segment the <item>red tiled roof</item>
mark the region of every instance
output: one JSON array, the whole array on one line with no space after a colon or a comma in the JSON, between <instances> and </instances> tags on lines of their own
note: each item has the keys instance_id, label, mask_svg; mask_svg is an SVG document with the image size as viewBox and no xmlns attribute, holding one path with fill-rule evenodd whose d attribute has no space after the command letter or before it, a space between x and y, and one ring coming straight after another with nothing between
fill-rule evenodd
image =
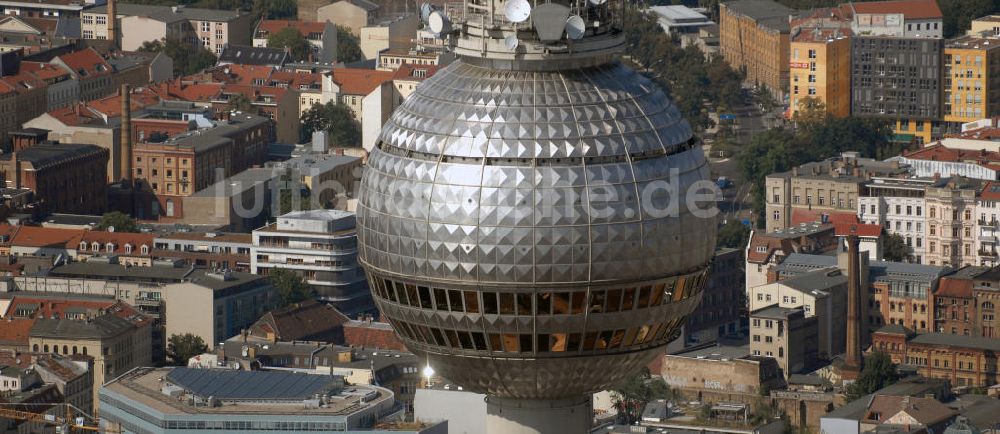
<instances>
[{"instance_id":1,"label":"red tiled roof","mask_svg":"<svg viewBox=\"0 0 1000 434\"><path fill-rule=\"evenodd\" d=\"M1000 182L993 181L989 181L983 185L982 189L977 195L982 199L990 201L1000 201Z\"/></svg>"},{"instance_id":2,"label":"red tiled roof","mask_svg":"<svg viewBox=\"0 0 1000 434\"><path fill-rule=\"evenodd\" d=\"M122 98L120 94L116 94L86 103L90 108L111 118L115 118L121 116L121 112ZM159 96L150 90L146 89L137 89L130 94L131 106L133 111L140 110L148 106L157 104L160 100Z\"/></svg>"},{"instance_id":3,"label":"red tiled roof","mask_svg":"<svg viewBox=\"0 0 1000 434\"><path fill-rule=\"evenodd\" d=\"M258 26L257 31L272 34L277 32L285 28L295 28L301 35L306 36L313 33L323 33L327 22L310 22L294 20L263 20ZM267 37L267 34L257 36L259 37Z\"/></svg>"},{"instance_id":4,"label":"red tiled roof","mask_svg":"<svg viewBox=\"0 0 1000 434\"><path fill-rule=\"evenodd\" d=\"M1000 170L1000 153L991 151L949 148L945 146L940 142L938 142L911 152L904 152L903 156L910 159L930 161L961 162L976 164L989 169L996 170ZM946 176L952 174L941 174Z\"/></svg>"},{"instance_id":5,"label":"red tiled roof","mask_svg":"<svg viewBox=\"0 0 1000 434\"><path fill-rule=\"evenodd\" d=\"M0 343L4 343L18 345L27 345L30 331L34 324L35 319L19 318L12 318L6 317L0 320Z\"/></svg>"},{"instance_id":6,"label":"red tiled roof","mask_svg":"<svg viewBox=\"0 0 1000 434\"><path fill-rule=\"evenodd\" d=\"M89 78L94 76L109 75L112 73L112 68L99 53L92 48L87 48L82 50L57 57L72 70L75 74L80 75L84 78ZM82 73L79 71L86 71Z\"/></svg>"},{"instance_id":7,"label":"red tiled roof","mask_svg":"<svg viewBox=\"0 0 1000 434\"><path fill-rule=\"evenodd\" d=\"M18 92L28 92L34 89L43 88L47 86L47 83L43 81L33 74L26 71L20 71L14 75L3 76L0 80L6 83L9 87Z\"/></svg>"},{"instance_id":8,"label":"red tiled roof","mask_svg":"<svg viewBox=\"0 0 1000 434\"><path fill-rule=\"evenodd\" d=\"M1000 137L1000 128L991 126L987 126L969 130L956 134L950 135L946 135L946 137L953 137L962 139L977 140L987 140L991 141Z\"/></svg>"},{"instance_id":9,"label":"red tiled roof","mask_svg":"<svg viewBox=\"0 0 1000 434\"><path fill-rule=\"evenodd\" d=\"M71 245L67 244L67 249L74 250L79 249L80 252L93 254L92 246L95 241L99 244L99 251L95 253L108 254L106 247L109 242L114 246L112 254L127 254L135 256L141 255L141 246L146 245L150 252L154 246L155 234L119 232L110 232L94 230L92 231L85 231L80 239L76 240L76 244ZM125 249L125 245L130 245L132 249L132 253L127 253ZM87 245L86 250L80 247L84 241ZM143 256L150 256L148 252Z\"/></svg>"},{"instance_id":10,"label":"red tiled roof","mask_svg":"<svg viewBox=\"0 0 1000 434\"><path fill-rule=\"evenodd\" d=\"M372 348L387 349L401 351L408 351L395 334L395 332L388 324L376 322L370 323L363 321L351 321L343 325L345 344L351 346L363 346L367 348Z\"/></svg>"},{"instance_id":11,"label":"red tiled roof","mask_svg":"<svg viewBox=\"0 0 1000 434\"><path fill-rule=\"evenodd\" d=\"M64 247L68 245L78 245L84 231L77 229L72 229L50 228L31 226L23 226L16 232L10 245L20 247Z\"/></svg>"},{"instance_id":12,"label":"red tiled roof","mask_svg":"<svg viewBox=\"0 0 1000 434\"><path fill-rule=\"evenodd\" d=\"M163 99L168 100L178 100L194 102L209 102L220 95L224 84L218 83L184 83L179 80L165 82L149 88Z\"/></svg>"},{"instance_id":13,"label":"red tiled roof","mask_svg":"<svg viewBox=\"0 0 1000 434\"><path fill-rule=\"evenodd\" d=\"M34 297L15 294L4 316L14 316L20 307L26 305L37 305L37 309L32 314L32 318L52 318L54 314L59 318L66 318L67 310L75 308L96 312L101 309L105 309L115 305L119 302L114 299L99 300L91 299L72 299L68 298L60 299L56 299L49 297Z\"/></svg>"},{"instance_id":14,"label":"red tiled roof","mask_svg":"<svg viewBox=\"0 0 1000 434\"><path fill-rule=\"evenodd\" d=\"M860 237L877 238L881 236L882 229L882 225L871 224L839 223L834 223L836 236L849 236L852 232Z\"/></svg>"},{"instance_id":15,"label":"red tiled roof","mask_svg":"<svg viewBox=\"0 0 1000 434\"><path fill-rule=\"evenodd\" d=\"M905 18L910 20L929 19L940 19L943 15L938 5L936 0L896 0L894 1L864 2L853 2L842 6L843 7L853 8L854 13L869 14L883 14L900 13L904 14Z\"/></svg>"},{"instance_id":16,"label":"red tiled roof","mask_svg":"<svg viewBox=\"0 0 1000 434\"><path fill-rule=\"evenodd\" d=\"M939 296L965 298L972 298L973 294L973 281L970 279L957 279L945 277L941 277L935 296Z\"/></svg>"},{"instance_id":17,"label":"red tiled roof","mask_svg":"<svg viewBox=\"0 0 1000 434\"><path fill-rule=\"evenodd\" d=\"M340 93L350 95L368 95L384 82L392 80L395 73L394 71L380 71L367 69L347 68L335 68L330 73L333 80L340 88Z\"/></svg>"},{"instance_id":18,"label":"red tiled roof","mask_svg":"<svg viewBox=\"0 0 1000 434\"><path fill-rule=\"evenodd\" d=\"M823 221L823 216L826 215L827 222L835 224L842 223L859 223L857 215L851 212L834 212L819 210L813 210L798 208L792 209L791 225L796 226L805 223L819 222Z\"/></svg>"},{"instance_id":19,"label":"red tiled roof","mask_svg":"<svg viewBox=\"0 0 1000 434\"><path fill-rule=\"evenodd\" d=\"M417 80L422 81L434 75L438 71L438 66L434 65L416 65L403 63L395 72L393 78L399 80ZM425 71L422 77L418 77L413 74L420 70Z\"/></svg>"}]
</instances>

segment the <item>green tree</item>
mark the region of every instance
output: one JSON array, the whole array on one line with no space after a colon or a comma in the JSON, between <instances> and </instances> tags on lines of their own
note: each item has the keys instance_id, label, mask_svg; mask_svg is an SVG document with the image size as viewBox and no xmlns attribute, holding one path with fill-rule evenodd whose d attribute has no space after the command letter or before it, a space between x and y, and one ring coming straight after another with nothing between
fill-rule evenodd
<instances>
[{"instance_id":1,"label":"green tree","mask_svg":"<svg viewBox=\"0 0 1000 434\"><path fill-rule=\"evenodd\" d=\"M248 97L241 93L230 94L227 103L227 109L231 111L253 112L253 103Z\"/></svg>"},{"instance_id":2,"label":"green tree","mask_svg":"<svg viewBox=\"0 0 1000 434\"><path fill-rule=\"evenodd\" d=\"M351 109L345 105L331 101L324 105L317 104L303 113L301 117L303 140L309 139L314 131L328 131L331 145L342 147L355 147L361 145L361 135L360 126Z\"/></svg>"},{"instance_id":3,"label":"green tree","mask_svg":"<svg viewBox=\"0 0 1000 434\"><path fill-rule=\"evenodd\" d=\"M297 19L297 2L294 0L254 0L252 9L254 14L269 19Z\"/></svg>"},{"instance_id":4,"label":"green tree","mask_svg":"<svg viewBox=\"0 0 1000 434\"><path fill-rule=\"evenodd\" d=\"M365 59L364 55L360 47L360 38L352 32L350 28L342 25L337 25L337 61L345 63L349 63Z\"/></svg>"},{"instance_id":5,"label":"green tree","mask_svg":"<svg viewBox=\"0 0 1000 434\"><path fill-rule=\"evenodd\" d=\"M618 409L618 423L630 425L640 420L644 408L647 403L661 399L668 400L672 398L672 392L669 386L659 377L653 377L647 368L629 377L622 383L613 389L612 394L613 405Z\"/></svg>"},{"instance_id":6,"label":"green tree","mask_svg":"<svg viewBox=\"0 0 1000 434\"><path fill-rule=\"evenodd\" d=\"M135 219L128 215L117 211L107 213L103 214L96 228L103 231L113 227L115 232L139 232L139 230Z\"/></svg>"},{"instance_id":7,"label":"green tree","mask_svg":"<svg viewBox=\"0 0 1000 434\"><path fill-rule=\"evenodd\" d=\"M886 353L882 351L874 351L864 358L864 366L858 378L845 389L845 393L847 401L852 401L890 385L895 383L899 378L897 367L892 361L890 356Z\"/></svg>"},{"instance_id":8,"label":"green tree","mask_svg":"<svg viewBox=\"0 0 1000 434\"><path fill-rule=\"evenodd\" d=\"M272 268L268 276L270 281L278 291L279 301L281 307L307 300L314 297L315 293L311 286L298 274L290 270L278 268Z\"/></svg>"},{"instance_id":9,"label":"green tree","mask_svg":"<svg viewBox=\"0 0 1000 434\"><path fill-rule=\"evenodd\" d=\"M883 256L887 261L898 262L902 262L912 254L912 248L906 244L902 236L898 234L891 234L883 233Z\"/></svg>"},{"instance_id":10,"label":"green tree","mask_svg":"<svg viewBox=\"0 0 1000 434\"><path fill-rule=\"evenodd\" d=\"M731 219L718 231L717 242L718 246L729 248L745 248L749 238L750 232L750 228L736 219Z\"/></svg>"},{"instance_id":11,"label":"green tree","mask_svg":"<svg viewBox=\"0 0 1000 434\"><path fill-rule=\"evenodd\" d=\"M186 333L182 335L174 334L169 337L167 345L167 355L170 362L177 366L186 366L189 359L200 354L207 352L208 348L202 337L190 333Z\"/></svg>"},{"instance_id":12,"label":"green tree","mask_svg":"<svg viewBox=\"0 0 1000 434\"><path fill-rule=\"evenodd\" d=\"M814 97L804 97L798 101L794 117L794 121L798 123L800 127L808 129L814 126L822 124L827 118L826 105L821 99Z\"/></svg>"},{"instance_id":13,"label":"green tree","mask_svg":"<svg viewBox=\"0 0 1000 434\"><path fill-rule=\"evenodd\" d=\"M150 41L145 41L137 51L154 52L162 52L172 59L174 63L174 76L190 75L199 72L216 63L216 56L200 45L193 45L174 38L164 40Z\"/></svg>"},{"instance_id":14,"label":"green tree","mask_svg":"<svg viewBox=\"0 0 1000 434\"><path fill-rule=\"evenodd\" d=\"M275 48L284 48L289 50L293 59L297 61L304 61L308 59L312 49L309 43L301 33L296 28L286 27L270 35L267 40L268 47Z\"/></svg>"}]
</instances>

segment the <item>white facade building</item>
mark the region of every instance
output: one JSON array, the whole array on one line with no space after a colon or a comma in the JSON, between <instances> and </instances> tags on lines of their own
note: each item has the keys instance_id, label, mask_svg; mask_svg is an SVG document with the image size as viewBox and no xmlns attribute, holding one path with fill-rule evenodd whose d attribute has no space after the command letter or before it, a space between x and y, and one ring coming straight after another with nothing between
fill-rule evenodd
<instances>
[{"instance_id":1,"label":"white facade building","mask_svg":"<svg viewBox=\"0 0 1000 434\"><path fill-rule=\"evenodd\" d=\"M866 193L858 199L858 216L861 223L882 225L888 234L899 234L912 249L911 262L921 263L926 252L924 236L926 215L926 207L924 197L925 188L933 184L933 180L905 179L876 178L865 185Z\"/></svg>"},{"instance_id":2,"label":"white facade building","mask_svg":"<svg viewBox=\"0 0 1000 434\"><path fill-rule=\"evenodd\" d=\"M357 261L357 239L355 215L351 212L336 210L310 210L306 211L296 211L280 216L275 223L253 231L253 245L251 249L251 271L255 274L266 275L274 269L290 270L298 274L315 289L319 298L332 304L346 314L351 315L374 310L364 273Z\"/></svg>"}]
</instances>

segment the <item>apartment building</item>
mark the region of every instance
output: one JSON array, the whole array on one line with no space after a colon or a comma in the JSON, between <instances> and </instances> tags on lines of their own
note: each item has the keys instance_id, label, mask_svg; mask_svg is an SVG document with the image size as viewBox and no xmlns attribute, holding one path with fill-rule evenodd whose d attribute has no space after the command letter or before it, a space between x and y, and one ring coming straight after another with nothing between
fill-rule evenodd
<instances>
[{"instance_id":1,"label":"apartment building","mask_svg":"<svg viewBox=\"0 0 1000 434\"><path fill-rule=\"evenodd\" d=\"M380 133L382 126L394 109L394 101L393 72L351 68L335 68L331 72L323 74L322 83L322 104L333 101L343 104L350 108L357 122L361 125L362 137L362 146L369 151L374 145Z\"/></svg>"},{"instance_id":2,"label":"apartment building","mask_svg":"<svg viewBox=\"0 0 1000 434\"><path fill-rule=\"evenodd\" d=\"M326 154L306 154L281 162L267 164L290 180L308 188L314 207L345 209L345 203L340 203L351 197L355 197L363 163L361 158L346 155Z\"/></svg>"},{"instance_id":3,"label":"apartment building","mask_svg":"<svg viewBox=\"0 0 1000 434\"><path fill-rule=\"evenodd\" d=\"M127 51L137 50L144 42L168 39L176 39L200 45L217 55L221 54L224 48L230 44L241 45L250 45L253 29L254 15L239 11L219 10L192 8L184 6L166 6L123 3L117 3L115 9L122 35L121 48ZM81 13L81 36L85 39L107 39L107 5L98 5Z\"/></svg>"},{"instance_id":4,"label":"apartment building","mask_svg":"<svg viewBox=\"0 0 1000 434\"><path fill-rule=\"evenodd\" d=\"M849 12L853 19L852 28L856 34L875 35L887 35L909 37L922 37L941 38L943 34L943 15L936 0L892 0L873 2L851 2L842 4L841 8Z\"/></svg>"},{"instance_id":5,"label":"apartment building","mask_svg":"<svg viewBox=\"0 0 1000 434\"><path fill-rule=\"evenodd\" d=\"M968 35L946 41L943 54L943 111L945 122L964 123L1000 115L1000 49L1000 38Z\"/></svg>"},{"instance_id":6,"label":"apartment building","mask_svg":"<svg viewBox=\"0 0 1000 434\"><path fill-rule=\"evenodd\" d=\"M71 74L79 87L78 96L81 101L90 101L105 97L115 92L117 89L113 87L112 76L114 71L112 66L93 48L92 47L55 57L50 63L61 67Z\"/></svg>"},{"instance_id":7,"label":"apartment building","mask_svg":"<svg viewBox=\"0 0 1000 434\"><path fill-rule=\"evenodd\" d=\"M851 38L852 48L851 64L852 102L851 115L877 117L896 120L895 131L899 134L910 134L920 143L929 143L934 135L934 121L942 118L941 86L943 81L943 69L941 63L943 42L940 38L861 35L857 34Z\"/></svg>"},{"instance_id":8,"label":"apartment building","mask_svg":"<svg viewBox=\"0 0 1000 434\"><path fill-rule=\"evenodd\" d=\"M724 58L734 69L746 71L746 79L748 83L762 86L769 90L773 96L780 100L787 94L789 81L790 17L796 11L771 0L737 0L720 3L719 15L720 47Z\"/></svg>"},{"instance_id":9,"label":"apartment building","mask_svg":"<svg viewBox=\"0 0 1000 434\"><path fill-rule=\"evenodd\" d=\"M835 266L815 270L771 283L748 289L747 297L750 311L754 312L769 306L777 306L781 308L800 308L806 318L817 317L817 351L820 358L829 358L842 353L846 347L846 334L843 325L846 321L847 291L848 276L839 268Z\"/></svg>"},{"instance_id":10,"label":"apartment building","mask_svg":"<svg viewBox=\"0 0 1000 434\"><path fill-rule=\"evenodd\" d=\"M0 7L5 15L12 15L20 17L39 18L64 17L70 18L79 17L82 11L100 4L104 4L106 0L48 0L44 2L37 2L21 0L0 0Z\"/></svg>"},{"instance_id":11,"label":"apartment building","mask_svg":"<svg viewBox=\"0 0 1000 434\"><path fill-rule=\"evenodd\" d=\"M925 238L927 242L926 263L930 265L940 265L956 267L978 263L976 248L977 242L975 212L976 196L982 185L978 180L958 177L940 179L926 189L925 196L927 211L926 227L927 231Z\"/></svg>"},{"instance_id":12,"label":"apartment building","mask_svg":"<svg viewBox=\"0 0 1000 434\"><path fill-rule=\"evenodd\" d=\"M908 262L923 263L926 255L925 229L926 213L926 203L924 196L926 188L935 182L931 179L897 178L874 178L863 184L863 194L858 200L858 218L862 223L880 225L887 233L900 235L912 251Z\"/></svg>"},{"instance_id":13,"label":"apartment building","mask_svg":"<svg viewBox=\"0 0 1000 434\"><path fill-rule=\"evenodd\" d=\"M250 273L250 252L252 241L252 234L209 232L202 233L192 232L176 232L171 234L157 236L154 241L154 249L152 253L153 257L181 261L186 264L202 268L213 269L227 269L246 273Z\"/></svg>"},{"instance_id":14,"label":"apartment building","mask_svg":"<svg viewBox=\"0 0 1000 434\"><path fill-rule=\"evenodd\" d=\"M702 301L696 309L688 318L682 332L683 339L681 343L687 346L702 344L744 332L740 317L744 295L745 275L743 270L742 251L738 249L719 249L715 254L703 292Z\"/></svg>"},{"instance_id":15,"label":"apartment building","mask_svg":"<svg viewBox=\"0 0 1000 434\"><path fill-rule=\"evenodd\" d=\"M860 158L856 152L845 152L839 157L817 162L808 163L794 168L790 171L768 175L765 180L766 210L765 214L767 232L773 232L800 222L820 220L823 215L832 216L837 215L854 216L857 212L858 201L863 192L863 184L873 177L889 177L905 175L906 169L897 162L884 162L866 158Z\"/></svg>"},{"instance_id":16,"label":"apartment building","mask_svg":"<svg viewBox=\"0 0 1000 434\"><path fill-rule=\"evenodd\" d=\"M750 346L753 356L771 357L776 360L786 379L790 376L811 369L818 359L817 337L818 331L816 316L806 317L802 307L786 308L773 305L750 312Z\"/></svg>"},{"instance_id":17,"label":"apartment building","mask_svg":"<svg viewBox=\"0 0 1000 434\"><path fill-rule=\"evenodd\" d=\"M843 16L841 8L821 8L808 15L791 21L790 46L790 82L788 86L790 93L789 109L792 119L810 97L823 103L828 115L836 117L847 117L850 113L851 47L849 38L852 34L849 20Z\"/></svg>"},{"instance_id":18,"label":"apartment building","mask_svg":"<svg viewBox=\"0 0 1000 434\"><path fill-rule=\"evenodd\" d=\"M783 262L786 257L797 253L818 254L828 252L837 249L838 242L835 236L835 228L833 224L815 222L793 227L786 228L770 233L752 232L745 255L746 261L745 267L746 273L745 283L747 289L768 283L774 280L771 275L773 267Z\"/></svg>"},{"instance_id":19,"label":"apartment building","mask_svg":"<svg viewBox=\"0 0 1000 434\"><path fill-rule=\"evenodd\" d=\"M904 363L915 368L921 377L945 379L955 386L987 387L997 384L1000 380L996 367L998 363L997 356L1000 351L999 341L993 338L935 333L916 333L900 326L888 326L879 330L872 335L873 347L888 353L895 363Z\"/></svg>"},{"instance_id":20,"label":"apartment building","mask_svg":"<svg viewBox=\"0 0 1000 434\"><path fill-rule=\"evenodd\" d=\"M127 305L118 305L117 309L91 319L43 318L36 319L29 334L29 343L32 352L40 352L66 355L73 354L87 355L93 358L92 376L95 385L100 385L136 367L149 366L152 362L152 322L150 318L140 314ZM95 410L99 410L97 393L100 387L93 387L93 399Z\"/></svg>"},{"instance_id":21,"label":"apartment building","mask_svg":"<svg viewBox=\"0 0 1000 434\"><path fill-rule=\"evenodd\" d=\"M995 266L1000 265L1000 256L998 256L998 244L1000 244L1000 221L997 217L1000 213L1000 184L991 181L984 184L977 194L976 201L976 219L975 230L977 237L976 253L978 257L976 264L983 266Z\"/></svg>"},{"instance_id":22,"label":"apartment building","mask_svg":"<svg viewBox=\"0 0 1000 434\"><path fill-rule=\"evenodd\" d=\"M347 315L374 311L374 304L369 293L365 276L357 260L357 237L354 213L336 210L312 210L308 211L296 211L280 216L275 223L253 231L253 246L251 250L251 269L254 274L267 275L273 269L290 270L302 276L315 290L319 298L331 304Z\"/></svg>"}]
</instances>

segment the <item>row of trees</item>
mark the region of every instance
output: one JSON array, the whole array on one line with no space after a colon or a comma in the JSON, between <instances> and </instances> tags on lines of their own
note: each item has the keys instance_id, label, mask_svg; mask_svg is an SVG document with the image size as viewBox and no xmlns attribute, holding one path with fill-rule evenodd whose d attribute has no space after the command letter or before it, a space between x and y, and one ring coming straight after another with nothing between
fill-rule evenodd
<instances>
[{"instance_id":1,"label":"row of trees","mask_svg":"<svg viewBox=\"0 0 1000 434\"><path fill-rule=\"evenodd\" d=\"M719 55L706 57L694 44L683 48L664 31L650 14L634 9L629 12L630 23L626 28L626 52L634 62L645 68L668 92L683 115L697 129L710 128L714 124L708 114L710 109L719 112L726 112L742 104L742 88L743 74L733 69Z\"/></svg>"}]
</instances>

